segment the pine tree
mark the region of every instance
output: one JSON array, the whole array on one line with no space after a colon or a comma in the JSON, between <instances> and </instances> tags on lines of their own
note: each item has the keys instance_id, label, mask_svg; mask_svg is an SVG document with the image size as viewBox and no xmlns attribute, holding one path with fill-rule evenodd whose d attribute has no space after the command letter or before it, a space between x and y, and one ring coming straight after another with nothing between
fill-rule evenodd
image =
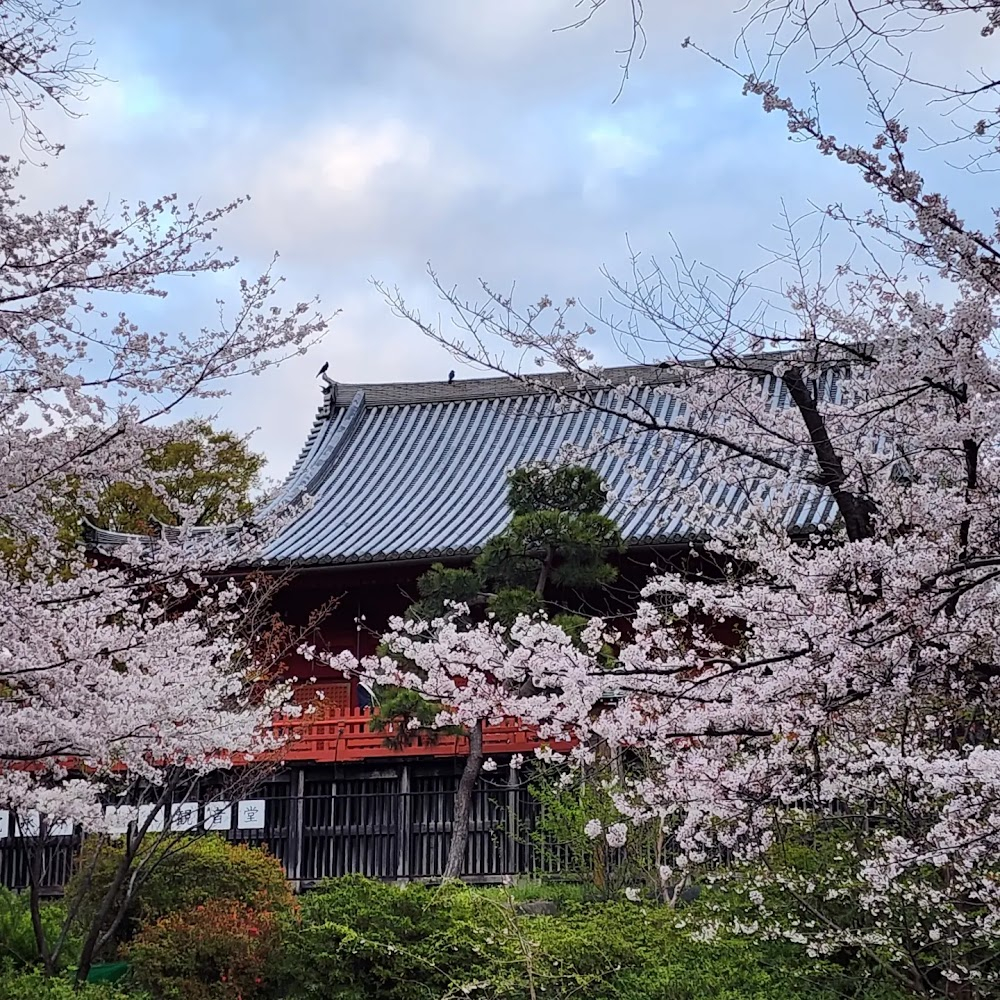
<instances>
[{"instance_id":1,"label":"pine tree","mask_svg":"<svg viewBox=\"0 0 1000 1000\"><path fill-rule=\"evenodd\" d=\"M428 624L453 614L457 604L465 607L461 618L470 625L489 615L509 628L520 615L546 614L571 634L588 620L581 615L579 592L608 585L614 581L618 572L607 560L609 553L621 550L621 535L615 522L601 513L608 497L599 477L593 470L578 465L553 468L534 466L513 471L508 477L508 504L512 517L507 527L489 541L470 568L450 568L437 563L417 580L418 598L405 613L410 620ZM452 839L444 873L446 878L458 877L462 872L473 793L484 763L482 719L465 730L449 727L448 732L466 732L470 748L456 794ZM379 710L372 727L383 730L391 723L396 733L441 732L434 723L441 707L410 688L378 688ZM524 680L523 691L530 694L530 681Z\"/></svg>"}]
</instances>

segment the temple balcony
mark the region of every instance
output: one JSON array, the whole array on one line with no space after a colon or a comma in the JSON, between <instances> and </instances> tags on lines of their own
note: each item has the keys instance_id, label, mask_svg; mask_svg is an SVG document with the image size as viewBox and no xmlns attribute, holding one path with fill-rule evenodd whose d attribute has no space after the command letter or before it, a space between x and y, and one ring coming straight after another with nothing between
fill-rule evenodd
<instances>
[{"instance_id":1,"label":"temple balcony","mask_svg":"<svg viewBox=\"0 0 1000 1000\"><path fill-rule=\"evenodd\" d=\"M275 755L280 760L290 762L342 763L384 759L462 757L468 753L468 739L463 736L421 732L410 734L397 746L398 731L391 723L382 731L372 731L373 710L369 708L339 708L331 712L307 714L294 718L281 717L275 721L274 730L285 742ZM534 750L548 742L554 750L565 752L573 746L571 742L540 741L534 728L522 726L515 718L498 724L485 726L484 751L486 755L533 754Z\"/></svg>"}]
</instances>

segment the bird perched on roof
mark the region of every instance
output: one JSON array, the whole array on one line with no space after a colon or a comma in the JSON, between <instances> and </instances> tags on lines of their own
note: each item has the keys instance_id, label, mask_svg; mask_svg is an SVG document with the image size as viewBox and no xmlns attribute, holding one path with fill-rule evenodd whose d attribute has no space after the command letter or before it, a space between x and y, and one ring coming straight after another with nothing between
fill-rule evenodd
<instances>
[{"instance_id":1,"label":"bird perched on roof","mask_svg":"<svg viewBox=\"0 0 1000 1000\"><path fill-rule=\"evenodd\" d=\"M322 366L318 373L316 377L319 377L325 374L329 368L329 362L325 362Z\"/></svg>"},{"instance_id":2,"label":"bird perched on roof","mask_svg":"<svg viewBox=\"0 0 1000 1000\"><path fill-rule=\"evenodd\" d=\"M453 370L449 371L448 379L448 382L451 383L454 381L455 377L455 372L456 371Z\"/></svg>"}]
</instances>

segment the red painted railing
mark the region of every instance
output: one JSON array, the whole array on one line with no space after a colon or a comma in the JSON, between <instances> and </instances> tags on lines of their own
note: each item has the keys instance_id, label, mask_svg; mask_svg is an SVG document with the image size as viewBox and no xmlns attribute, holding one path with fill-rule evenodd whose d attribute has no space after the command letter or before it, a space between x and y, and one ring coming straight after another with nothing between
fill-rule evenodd
<instances>
[{"instance_id":1,"label":"red painted railing","mask_svg":"<svg viewBox=\"0 0 1000 1000\"><path fill-rule=\"evenodd\" d=\"M369 759L464 756L468 751L468 742L465 736L410 734L399 748L388 743L397 735L391 724L383 731L373 731L370 725L372 713L367 707L342 710L319 719L312 715L281 719L275 722L274 730L284 741L283 747L274 754L279 759L298 762L309 761L326 763L363 761ZM524 727L514 718L497 725L487 726L484 733L484 750L487 755L531 753L544 743L530 727ZM567 742L550 742L554 750L565 751L573 745Z\"/></svg>"}]
</instances>

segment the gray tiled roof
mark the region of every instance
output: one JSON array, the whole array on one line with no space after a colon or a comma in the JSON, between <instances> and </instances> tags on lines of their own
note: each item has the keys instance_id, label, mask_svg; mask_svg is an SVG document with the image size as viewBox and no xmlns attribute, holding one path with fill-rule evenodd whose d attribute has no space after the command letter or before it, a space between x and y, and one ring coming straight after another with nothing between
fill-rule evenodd
<instances>
[{"instance_id":1,"label":"gray tiled roof","mask_svg":"<svg viewBox=\"0 0 1000 1000\"><path fill-rule=\"evenodd\" d=\"M629 545L681 542L693 538L688 509L681 502L631 502L635 465L650 476L691 461L684 445L664 448L661 435L636 431L623 415L561 404L537 388L507 379L389 385L335 385L333 405L323 406L282 493L286 501L308 494L315 500L269 547L265 555L273 562L322 565L460 556L475 553L507 523L506 471L527 463L557 460L565 445L587 448L595 439L628 441L626 449L596 448L588 460L618 499L607 507ZM666 385L649 386L669 381L656 368L614 369L613 383L620 385L634 376L646 383L633 397L661 424L676 419L677 403ZM791 520L801 526L831 518L830 500L818 492L801 500ZM722 516L741 500L739 490L720 487L704 500ZM618 410L620 403L610 390L599 390L591 396L598 409ZM570 386L572 380L556 377L545 381Z\"/></svg>"},{"instance_id":2,"label":"gray tiled roof","mask_svg":"<svg viewBox=\"0 0 1000 1000\"><path fill-rule=\"evenodd\" d=\"M686 441L672 442L659 433L638 431L620 412L620 397L605 388L587 393L596 407L567 406L536 386L501 377L433 383L354 385L330 383L304 447L280 493L279 502L293 502L307 495L314 501L265 549L264 558L271 565L335 565L472 555L505 525L509 516L506 504L506 472L525 463L555 461L566 445L589 449L588 461L618 498L607 507L630 546L688 541L695 535L689 508L681 500L635 501L636 469L655 480L666 470L686 472L693 459ZM608 369L608 382L620 386L634 377L641 384L632 395L660 425L677 418L678 406L665 373L653 367ZM832 518L831 500L819 491L801 499L790 519L802 527ZM741 502L741 491L720 485L702 500L720 518ZM569 376L544 376L551 388L575 388ZM595 440L628 442L624 448L592 447ZM112 533L104 533L100 544L113 545Z\"/></svg>"}]
</instances>

